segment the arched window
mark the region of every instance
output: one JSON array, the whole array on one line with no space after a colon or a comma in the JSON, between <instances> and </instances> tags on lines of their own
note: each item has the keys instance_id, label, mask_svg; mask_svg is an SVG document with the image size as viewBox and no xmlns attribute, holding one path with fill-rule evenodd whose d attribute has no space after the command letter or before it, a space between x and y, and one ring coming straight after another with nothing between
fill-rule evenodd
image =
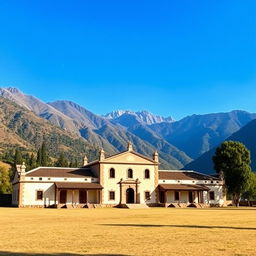
<instances>
[{"instance_id":1,"label":"arched window","mask_svg":"<svg viewBox=\"0 0 256 256\"><path fill-rule=\"evenodd\" d=\"M132 169L128 169L128 176L127 174L128 178L133 178L133 170Z\"/></svg>"},{"instance_id":2,"label":"arched window","mask_svg":"<svg viewBox=\"0 0 256 256\"><path fill-rule=\"evenodd\" d=\"M113 168L111 168L109 172L109 177L111 178L115 178L115 169Z\"/></svg>"},{"instance_id":3,"label":"arched window","mask_svg":"<svg viewBox=\"0 0 256 256\"><path fill-rule=\"evenodd\" d=\"M146 169L145 172L145 179L149 179L150 177L150 173L149 169Z\"/></svg>"}]
</instances>

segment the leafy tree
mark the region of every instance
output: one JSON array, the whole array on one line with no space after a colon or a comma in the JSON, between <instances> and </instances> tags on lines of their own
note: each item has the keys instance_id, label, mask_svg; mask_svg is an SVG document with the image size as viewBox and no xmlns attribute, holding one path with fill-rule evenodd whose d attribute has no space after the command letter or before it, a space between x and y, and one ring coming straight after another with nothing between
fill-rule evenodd
<instances>
[{"instance_id":1,"label":"leafy tree","mask_svg":"<svg viewBox=\"0 0 256 256\"><path fill-rule=\"evenodd\" d=\"M59 157L55 163L55 166L58 167L67 167L69 166L68 161L65 157L63 153L64 152L61 152Z\"/></svg>"},{"instance_id":2,"label":"leafy tree","mask_svg":"<svg viewBox=\"0 0 256 256\"><path fill-rule=\"evenodd\" d=\"M32 153L29 160L29 168L30 170L36 168L37 166L37 162L35 157L33 153Z\"/></svg>"},{"instance_id":3,"label":"leafy tree","mask_svg":"<svg viewBox=\"0 0 256 256\"><path fill-rule=\"evenodd\" d=\"M47 151L46 143L44 141L41 146L38 150L37 155L37 161L36 161L38 166L48 166L49 164L49 157Z\"/></svg>"},{"instance_id":4,"label":"leafy tree","mask_svg":"<svg viewBox=\"0 0 256 256\"><path fill-rule=\"evenodd\" d=\"M0 194L12 193L12 188L10 180L10 169L8 165L3 163L0 163Z\"/></svg>"},{"instance_id":5,"label":"leafy tree","mask_svg":"<svg viewBox=\"0 0 256 256\"><path fill-rule=\"evenodd\" d=\"M78 164L78 162L76 158L75 160L71 160L70 164L69 165L70 168L75 168L79 167Z\"/></svg>"},{"instance_id":6,"label":"leafy tree","mask_svg":"<svg viewBox=\"0 0 256 256\"><path fill-rule=\"evenodd\" d=\"M41 165L44 166L48 166L48 156L47 151L46 144L47 143L43 142L41 148Z\"/></svg>"},{"instance_id":7,"label":"leafy tree","mask_svg":"<svg viewBox=\"0 0 256 256\"><path fill-rule=\"evenodd\" d=\"M42 166L42 150L41 146L38 150L37 155L37 161L36 161L38 166Z\"/></svg>"},{"instance_id":8,"label":"leafy tree","mask_svg":"<svg viewBox=\"0 0 256 256\"><path fill-rule=\"evenodd\" d=\"M15 151L14 162L15 167L17 164L22 164L23 160L22 155L19 149L17 148Z\"/></svg>"},{"instance_id":9,"label":"leafy tree","mask_svg":"<svg viewBox=\"0 0 256 256\"><path fill-rule=\"evenodd\" d=\"M252 172L250 166L251 161L250 158L250 152L242 143L233 141L227 141L223 143L217 148L214 156L213 157L214 167L217 172L224 178L225 182L228 192L232 195L235 205L239 207L239 202L242 194L248 190L250 186L251 178L251 174Z\"/></svg>"},{"instance_id":10,"label":"leafy tree","mask_svg":"<svg viewBox=\"0 0 256 256\"><path fill-rule=\"evenodd\" d=\"M250 200L255 200L256 198L256 173L253 173L252 171L251 175L250 184L248 190L243 194L243 198Z\"/></svg>"}]
</instances>

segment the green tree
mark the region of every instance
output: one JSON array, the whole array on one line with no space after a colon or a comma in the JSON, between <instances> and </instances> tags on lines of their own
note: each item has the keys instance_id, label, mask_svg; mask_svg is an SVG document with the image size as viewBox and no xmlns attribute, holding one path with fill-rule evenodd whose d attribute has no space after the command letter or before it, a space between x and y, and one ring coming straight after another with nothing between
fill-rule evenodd
<instances>
[{"instance_id":1,"label":"green tree","mask_svg":"<svg viewBox=\"0 0 256 256\"><path fill-rule=\"evenodd\" d=\"M37 155L37 160L36 161L38 166L42 166L42 151L41 146L38 150Z\"/></svg>"},{"instance_id":2,"label":"green tree","mask_svg":"<svg viewBox=\"0 0 256 256\"><path fill-rule=\"evenodd\" d=\"M46 144L47 143L43 142L41 148L41 165L44 166L48 166L49 160L49 158L47 152Z\"/></svg>"},{"instance_id":3,"label":"green tree","mask_svg":"<svg viewBox=\"0 0 256 256\"><path fill-rule=\"evenodd\" d=\"M68 161L65 157L63 153L64 152L61 152L59 157L55 163L55 166L58 167L67 167L69 166Z\"/></svg>"},{"instance_id":4,"label":"green tree","mask_svg":"<svg viewBox=\"0 0 256 256\"><path fill-rule=\"evenodd\" d=\"M3 163L0 163L0 194L12 193L12 188L10 180L10 169L8 165Z\"/></svg>"},{"instance_id":5,"label":"green tree","mask_svg":"<svg viewBox=\"0 0 256 256\"><path fill-rule=\"evenodd\" d=\"M17 164L22 164L23 160L22 155L19 149L17 148L15 151L14 162L15 167Z\"/></svg>"},{"instance_id":6,"label":"green tree","mask_svg":"<svg viewBox=\"0 0 256 256\"><path fill-rule=\"evenodd\" d=\"M76 158L75 160L71 160L70 164L69 165L70 168L75 168L79 167L78 164L78 162Z\"/></svg>"},{"instance_id":7,"label":"green tree","mask_svg":"<svg viewBox=\"0 0 256 256\"><path fill-rule=\"evenodd\" d=\"M256 200L256 173L251 172L253 173L251 173L251 177L250 184L248 190L244 193L243 198L250 200Z\"/></svg>"},{"instance_id":8,"label":"green tree","mask_svg":"<svg viewBox=\"0 0 256 256\"><path fill-rule=\"evenodd\" d=\"M234 202L236 206L239 206L239 202L242 194L248 190L250 185L251 179L251 174L252 172L250 166L251 161L250 158L250 152L242 143L234 141L227 141L223 143L217 148L214 156L213 157L214 167L217 172L224 178L226 187L228 191L232 196Z\"/></svg>"},{"instance_id":9,"label":"green tree","mask_svg":"<svg viewBox=\"0 0 256 256\"><path fill-rule=\"evenodd\" d=\"M36 168L37 166L37 162L35 157L33 153L32 153L29 160L29 168L30 170Z\"/></svg>"}]
</instances>

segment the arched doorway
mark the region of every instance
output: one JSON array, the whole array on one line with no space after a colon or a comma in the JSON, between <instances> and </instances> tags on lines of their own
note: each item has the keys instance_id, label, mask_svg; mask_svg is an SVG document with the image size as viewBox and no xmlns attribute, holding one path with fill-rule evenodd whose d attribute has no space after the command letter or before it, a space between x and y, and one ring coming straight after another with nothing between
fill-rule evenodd
<instances>
[{"instance_id":1,"label":"arched doorway","mask_svg":"<svg viewBox=\"0 0 256 256\"><path fill-rule=\"evenodd\" d=\"M135 200L134 195L134 190L132 188L128 188L126 191L126 203L129 204L134 204L135 201L134 198Z\"/></svg>"}]
</instances>

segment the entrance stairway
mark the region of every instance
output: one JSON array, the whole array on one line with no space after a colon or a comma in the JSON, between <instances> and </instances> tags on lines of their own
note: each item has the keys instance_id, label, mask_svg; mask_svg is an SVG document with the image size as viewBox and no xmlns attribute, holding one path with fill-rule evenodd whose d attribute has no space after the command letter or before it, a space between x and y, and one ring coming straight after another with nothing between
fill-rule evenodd
<instances>
[{"instance_id":1,"label":"entrance stairway","mask_svg":"<svg viewBox=\"0 0 256 256\"><path fill-rule=\"evenodd\" d=\"M121 204L121 208L136 209L145 209L150 208L145 204L123 204L122 206Z\"/></svg>"}]
</instances>

